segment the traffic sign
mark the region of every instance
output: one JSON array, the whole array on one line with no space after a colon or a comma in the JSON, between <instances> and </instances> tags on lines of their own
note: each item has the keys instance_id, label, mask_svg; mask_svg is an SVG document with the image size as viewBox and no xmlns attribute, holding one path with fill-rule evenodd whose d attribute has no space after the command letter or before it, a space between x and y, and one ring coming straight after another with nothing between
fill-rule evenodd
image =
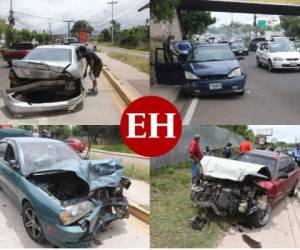
<instances>
[{"instance_id":1,"label":"traffic sign","mask_svg":"<svg viewBox=\"0 0 300 250\"><path fill-rule=\"evenodd\" d=\"M266 28L266 20L258 20L258 25L260 29L265 30Z\"/></svg>"}]
</instances>

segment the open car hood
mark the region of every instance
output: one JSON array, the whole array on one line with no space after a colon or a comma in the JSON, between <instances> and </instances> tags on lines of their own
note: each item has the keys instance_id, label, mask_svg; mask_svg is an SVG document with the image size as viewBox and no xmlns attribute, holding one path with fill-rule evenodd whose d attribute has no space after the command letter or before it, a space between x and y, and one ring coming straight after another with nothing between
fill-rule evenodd
<instances>
[{"instance_id":1,"label":"open car hood","mask_svg":"<svg viewBox=\"0 0 300 250\"><path fill-rule=\"evenodd\" d=\"M83 160L79 161L75 160L68 160L60 162L47 168L43 168L42 170L38 171L32 171L28 173L28 176L33 174L34 175L45 175L52 172L63 171L69 171L73 172L80 178L86 182L89 186L90 191L93 191L99 188L106 187L116 187L119 183L123 175L123 168L122 164L120 160L111 159L109 160Z\"/></svg>"},{"instance_id":2,"label":"open car hood","mask_svg":"<svg viewBox=\"0 0 300 250\"><path fill-rule=\"evenodd\" d=\"M256 178L260 177L262 179L268 179L268 177L260 174L261 170L266 169L265 165L254 164L235 160L231 160L217 157L208 156L204 156L201 162L203 168L203 172L204 176L207 176L220 179L224 179L241 182L244 181L245 177L251 175Z\"/></svg>"}]
</instances>

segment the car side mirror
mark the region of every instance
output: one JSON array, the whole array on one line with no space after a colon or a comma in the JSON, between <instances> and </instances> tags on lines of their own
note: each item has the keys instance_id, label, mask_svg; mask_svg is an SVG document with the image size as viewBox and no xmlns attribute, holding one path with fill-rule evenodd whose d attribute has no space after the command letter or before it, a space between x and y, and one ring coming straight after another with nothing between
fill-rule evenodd
<instances>
[{"instance_id":1,"label":"car side mirror","mask_svg":"<svg viewBox=\"0 0 300 250\"><path fill-rule=\"evenodd\" d=\"M288 174L287 174L284 172L279 172L278 176L277 177L278 180L283 179L287 179L288 178Z\"/></svg>"},{"instance_id":2,"label":"car side mirror","mask_svg":"<svg viewBox=\"0 0 300 250\"><path fill-rule=\"evenodd\" d=\"M10 160L9 163L10 167L15 170L18 170L19 169L19 165L17 160Z\"/></svg>"}]
</instances>

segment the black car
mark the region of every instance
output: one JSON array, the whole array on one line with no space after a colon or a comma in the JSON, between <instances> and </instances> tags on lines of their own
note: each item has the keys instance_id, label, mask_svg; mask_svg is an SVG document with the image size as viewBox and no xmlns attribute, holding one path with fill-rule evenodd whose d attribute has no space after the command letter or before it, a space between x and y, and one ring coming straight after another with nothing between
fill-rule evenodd
<instances>
[{"instance_id":1,"label":"black car","mask_svg":"<svg viewBox=\"0 0 300 250\"><path fill-rule=\"evenodd\" d=\"M230 46L234 54L238 56L239 55L248 55L249 53L248 49L244 43L242 42L234 42L230 44Z\"/></svg>"},{"instance_id":2,"label":"black car","mask_svg":"<svg viewBox=\"0 0 300 250\"><path fill-rule=\"evenodd\" d=\"M252 51L256 52L257 48L258 48L260 43L262 43L266 42L266 39L264 38L255 38L251 40L250 43L250 47L249 45L250 51Z\"/></svg>"}]
</instances>

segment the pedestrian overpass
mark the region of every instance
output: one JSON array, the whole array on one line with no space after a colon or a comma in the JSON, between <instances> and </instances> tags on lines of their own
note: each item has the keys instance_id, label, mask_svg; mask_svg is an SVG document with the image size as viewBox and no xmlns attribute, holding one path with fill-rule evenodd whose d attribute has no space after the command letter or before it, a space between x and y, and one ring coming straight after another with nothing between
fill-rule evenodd
<instances>
[{"instance_id":1,"label":"pedestrian overpass","mask_svg":"<svg viewBox=\"0 0 300 250\"><path fill-rule=\"evenodd\" d=\"M222 12L245 13L252 13L274 15L293 15L300 16L300 0L183 0L181 5L179 6L179 10L192 10L209 11Z\"/></svg>"}]
</instances>

